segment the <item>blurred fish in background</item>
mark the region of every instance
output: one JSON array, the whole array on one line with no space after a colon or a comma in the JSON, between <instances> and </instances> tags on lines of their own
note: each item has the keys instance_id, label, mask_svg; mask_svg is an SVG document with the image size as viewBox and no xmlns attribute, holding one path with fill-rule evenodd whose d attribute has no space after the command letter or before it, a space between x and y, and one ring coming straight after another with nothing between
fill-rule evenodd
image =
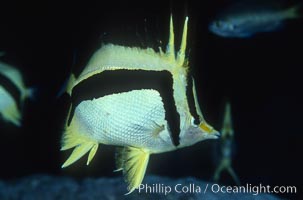
<instances>
[{"instance_id":1,"label":"blurred fish in background","mask_svg":"<svg viewBox=\"0 0 303 200\"><path fill-rule=\"evenodd\" d=\"M225 170L230 174L234 181L237 185L240 185L240 181L238 177L232 167L232 160L234 139L234 132L232 124L231 111L231 106L229 102L227 102L225 106L225 110L223 124L221 131L221 137L219 142L220 146L220 161L217 167L213 178L215 182L218 182L220 178L222 172Z\"/></svg>"},{"instance_id":2,"label":"blurred fish in background","mask_svg":"<svg viewBox=\"0 0 303 200\"><path fill-rule=\"evenodd\" d=\"M10 122L19 127L21 126L22 122L22 112L24 103L27 98L33 98L33 89L26 87L20 71L12 66L2 62L0 62L0 115L4 121ZM3 54L5 53L0 53Z\"/></svg>"},{"instance_id":3,"label":"blurred fish in background","mask_svg":"<svg viewBox=\"0 0 303 200\"><path fill-rule=\"evenodd\" d=\"M230 6L225 9L219 14L215 18L209 25L209 30L213 33L217 35L222 37L235 38L248 38L258 33L271 32L279 30L284 26L286 20L296 19L302 17L302 7L303 3L298 3L294 5L289 6L283 5L280 1L262 0L264 1L256 0L248 0L244 1L240 1Z\"/></svg>"}]
</instances>

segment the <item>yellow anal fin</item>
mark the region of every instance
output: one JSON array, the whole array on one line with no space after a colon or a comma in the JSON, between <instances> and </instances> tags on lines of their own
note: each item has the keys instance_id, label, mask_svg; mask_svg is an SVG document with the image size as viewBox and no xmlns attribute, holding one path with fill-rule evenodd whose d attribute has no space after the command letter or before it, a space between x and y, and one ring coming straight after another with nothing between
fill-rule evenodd
<instances>
[{"instance_id":1,"label":"yellow anal fin","mask_svg":"<svg viewBox=\"0 0 303 200\"><path fill-rule=\"evenodd\" d=\"M116 163L117 171L123 170L123 174L126 182L127 182L129 192L124 195L127 195L134 191L141 184L144 177L148 162L150 153L142 149L131 147L125 147L123 148L118 148L117 150L116 159Z\"/></svg>"},{"instance_id":2,"label":"yellow anal fin","mask_svg":"<svg viewBox=\"0 0 303 200\"><path fill-rule=\"evenodd\" d=\"M96 152L98 148L98 142L92 140L79 133L79 125L75 119L74 117L70 125L71 126L66 126L65 131L63 135L61 151L65 150L76 147L75 148L72 153L62 166L62 168L66 167L72 164L78 160L88 152L89 152L87 163L87 165L90 163Z\"/></svg>"}]
</instances>

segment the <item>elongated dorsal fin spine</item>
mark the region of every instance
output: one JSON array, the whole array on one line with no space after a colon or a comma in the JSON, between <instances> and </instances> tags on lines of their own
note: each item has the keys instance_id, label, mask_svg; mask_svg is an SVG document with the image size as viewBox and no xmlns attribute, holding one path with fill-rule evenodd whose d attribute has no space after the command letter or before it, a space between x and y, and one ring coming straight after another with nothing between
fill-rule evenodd
<instances>
[{"instance_id":1,"label":"elongated dorsal fin spine","mask_svg":"<svg viewBox=\"0 0 303 200\"><path fill-rule=\"evenodd\" d=\"M185 55L186 47L187 39L188 23L188 17L186 17L185 20L183 30L182 39L179 51L178 50L178 55L177 60L178 64L183 65L185 59Z\"/></svg>"},{"instance_id":2,"label":"elongated dorsal fin spine","mask_svg":"<svg viewBox=\"0 0 303 200\"><path fill-rule=\"evenodd\" d=\"M174 34L173 19L172 15L171 14L170 21L170 28L169 41L167 46L166 53L170 60L175 61L177 62L177 66L183 66L185 59L186 45L187 41L188 23L188 17L185 18L181 43L180 48L177 55L177 57L176 59L175 52Z\"/></svg>"},{"instance_id":3,"label":"elongated dorsal fin spine","mask_svg":"<svg viewBox=\"0 0 303 200\"><path fill-rule=\"evenodd\" d=\"M174 39L174 34L173 21L172 14L170 17L170 28L169 41L167 47L166 52L168 55L170 59L175 60L175 54Z\"/></svg>"}]
</instances>

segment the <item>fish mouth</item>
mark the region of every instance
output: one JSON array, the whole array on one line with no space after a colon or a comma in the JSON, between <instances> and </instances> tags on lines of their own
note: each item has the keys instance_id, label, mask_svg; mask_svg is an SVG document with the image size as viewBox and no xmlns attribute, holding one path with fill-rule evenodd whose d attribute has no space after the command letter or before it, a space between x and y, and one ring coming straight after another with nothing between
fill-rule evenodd
<instances>
[{"instance_id":1,"label":"fish mouth","mask_svg":"<svg viewBox=\"0 0 303 200\"><path fill-rule=\"evenodd\" d=\"M218 139L220 136L221 135L218 131L214 130L213 129L212 136L214 139Z\"/></svg>"}]
</instances>

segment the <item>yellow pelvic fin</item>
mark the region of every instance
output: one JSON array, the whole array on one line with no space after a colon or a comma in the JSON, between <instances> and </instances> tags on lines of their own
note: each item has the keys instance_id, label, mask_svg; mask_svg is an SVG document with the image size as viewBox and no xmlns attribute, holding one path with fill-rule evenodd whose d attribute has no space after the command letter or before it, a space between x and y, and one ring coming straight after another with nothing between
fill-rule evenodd
<instances>
[{"instance_id":1,"label":"yellow pelvic fin","mask_svg":"<svg viewBox=\"0 0 303 200\"><path fill-rule=\"evenodd\" d=\"M85 154L89 151L90 151L87 163L87 165L89 164L92 158L96 152L96 150L98 146L98 144L94 144L93 142L87 142L89 143L84 143L76 147L75 148L72 153L62 166L62 168L64 168L72 164L78 160Z\"/></svg>"},{"instance_id":2,"label":"yellow pelvic fin","mask_svg":"<svg viewBox=\"0 0 303 200\"><path fill-rule=\"evenodd\" d=\"M98 149L98 145L99 147L98 143L94 143L94 144L89 153L87 163L85 164L89 165L89 164L95 155Z\"/></svg>"},{"instance_id":3,"label":"yellow pelvic fin","mask_svg":"<svg viewBox=\"0 0 303 200\"><path fill-rule=\"evenodd\" d=\"M150 153L142 149L132 147L128 147L120 148L122 147L118 148L117 147L116 160L116 166L117 170L115 171L121 171L122 169L125 180L127 183L129 192L124 195L127 195L134 191L141 184L144 177L148 162Z\"/></svg>"},{"instance_id":4,"label":"yellow pelvic fin","mask_svg":"<svg viewBox=\"0 0 303 200\"><path fill-rule=\"evenodd\" d=\"M98 142L92 140L79 133L79 126L76 122L75 117L74 117L70 125L71 126L66 126L65 131L63 135L61 149L61 151L76 147L75 148L72 153L62 166L62 168L66 167L72 164L78 160L84 155L88 152L90 151L87 162L87 166L90 163L96 152L98 148Z\"/></svg>"},{"instance_id":5,"label":"yellow pelvic fin","mask_svg":"<svg viewBox=\"0 0 303 200\"><path fill-rule=\"evenodd\" d=\"M302 13L300 13L302 10L303 4L302 2L297 5L291 7L286 10L285 13L288 18L297 18L302 17Z\"/></svg>"}]
</instances>

